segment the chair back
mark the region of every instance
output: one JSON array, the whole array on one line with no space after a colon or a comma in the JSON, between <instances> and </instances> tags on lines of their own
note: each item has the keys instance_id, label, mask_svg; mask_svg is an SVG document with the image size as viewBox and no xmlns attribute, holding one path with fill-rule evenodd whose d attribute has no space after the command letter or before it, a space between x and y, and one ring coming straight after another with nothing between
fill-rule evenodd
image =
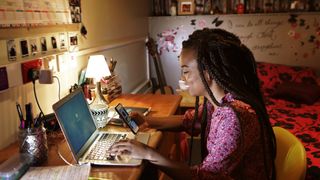
<instances>
[{"instance_id":1,"label":"chair back","mask_svg":"<svg viewBox=\"0 0 320 180\"><path fill-rule=\"evenodd\" d=\"M275 161L276 171L276 180L304 180L306 171L306 154L305 149L303 145L297 137L287 130L283 128L279 127L272 127L275 134L277 147L277 153Z\"/></svg>"}]
</instances>

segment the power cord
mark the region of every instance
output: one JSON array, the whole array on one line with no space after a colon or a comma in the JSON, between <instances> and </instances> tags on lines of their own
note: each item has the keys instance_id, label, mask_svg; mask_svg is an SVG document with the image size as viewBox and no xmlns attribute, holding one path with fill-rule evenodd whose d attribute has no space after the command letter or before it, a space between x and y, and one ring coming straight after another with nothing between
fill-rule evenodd
<instances>
[{"instance_id":1,"label":"power cord","mask_svg":"<svg viewBox=\"0 0 320 180\"><path fill-rule=\"evenodd\" d=\"M36 102L38 107L40 111L40 113L39 117L41 117L41 115L45 115L44 114L41 108L38 100L36 91L35 86L35 80L32 81L33 86L33 90Z\"/></svg>"},{"instance_id":2,"label":"power cord","mask_svg":"<svg viewBox=\"0 0 320 180\"><path fill-rule=\"evenodd\" d=\"M60 152L59 144L56 144L57 148L57 152L59 156L64 162L70 166L81 166L78 164L73 164L71 163L63 157L63 156ZM62 142L62 143L66 141L65 138Z\"/></svg>"},{"instance_id":3,"label":"power cord","mask_svg":"<svg viewBox=\"0 0 320 180\"><path fill-rule=\"evenodd\" d=\"M58 95L59 101L61 99L60 96L60 89L61 87L59 78L57 76L53 76L53 78L56 78L58 82Z\"/></svg>"}]
</instances>

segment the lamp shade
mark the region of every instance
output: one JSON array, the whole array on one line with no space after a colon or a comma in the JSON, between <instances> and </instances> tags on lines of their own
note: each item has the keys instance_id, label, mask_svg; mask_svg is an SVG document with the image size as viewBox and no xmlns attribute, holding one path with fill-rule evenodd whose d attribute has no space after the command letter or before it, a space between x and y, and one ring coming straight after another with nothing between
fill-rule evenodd
<instances>
[{"instance_id":1,"label":"lamp shade","mask_svg":"<svg viewBox=\"0 0 320 180\"><path fill-rule=\"evenodd\" d=\"M102 55L92 55L94 56L90 56L89 59L86 72L85 77L89 78L93 78L97 81L100 81L101 78L106 76L110 76L111 74L107 63L104 56Z\"/></svg>"}]
</instances>

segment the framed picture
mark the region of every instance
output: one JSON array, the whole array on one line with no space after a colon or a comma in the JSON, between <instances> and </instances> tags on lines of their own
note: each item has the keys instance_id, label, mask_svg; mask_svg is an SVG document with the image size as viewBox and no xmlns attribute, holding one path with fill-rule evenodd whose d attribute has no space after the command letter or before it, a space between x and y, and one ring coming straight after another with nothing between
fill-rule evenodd
<instances>
[{"instance_id":1,"label":"framed picture","mask_svg":"<svg viewBox=\"0 0 320 180\"><path fill-rule=\"evenodd\" d=\"M195 8L195 4L193 0L178 0L178 15L193 15L194 13Z\"/></svg>"}]
</instances>

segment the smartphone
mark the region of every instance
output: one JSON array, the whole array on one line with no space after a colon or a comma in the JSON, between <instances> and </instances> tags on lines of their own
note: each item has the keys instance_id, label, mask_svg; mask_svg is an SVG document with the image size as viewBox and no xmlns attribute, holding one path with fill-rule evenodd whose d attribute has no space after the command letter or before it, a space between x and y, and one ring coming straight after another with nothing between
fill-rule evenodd
<instances>
[{"instance_id":1,"label":"smartphone","mask_svg":"<svg viewBox=\"0 0 320 180\"><path fill-rule=\"evenodd\" d=\"M129 115L129 114L120 102L115 108L116 112L118 113L120 117L126 124L135 135L138 132L139 128L139 127L134 120L135 119L132 119Z\"/></svg>"}]
</instances>

